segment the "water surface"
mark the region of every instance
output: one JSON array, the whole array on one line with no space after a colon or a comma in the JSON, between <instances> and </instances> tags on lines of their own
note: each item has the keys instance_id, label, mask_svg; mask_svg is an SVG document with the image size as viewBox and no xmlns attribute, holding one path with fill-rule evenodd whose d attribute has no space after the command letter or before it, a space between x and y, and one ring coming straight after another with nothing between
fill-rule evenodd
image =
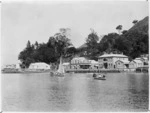
<instances>
[{"instance_id":1,"label":"water surface","mask_svg":"<svg viewBox=\"0 0 150 113\"><path fill-rule=\"evenodd\" d=\"M148 74L140 73L110 73L106 74L106 81L99 80L95 80L92 78L92 74L66 74L65 77L53 77L48 74L35 73L33 74L2 74L2 110L5 111L62 111L60 112L67 111L72 111L72 112L76 111L80 112L81 111L88 112L88 111L92 112L97 111L148 111Z\"/></svg>"}]
</instances>

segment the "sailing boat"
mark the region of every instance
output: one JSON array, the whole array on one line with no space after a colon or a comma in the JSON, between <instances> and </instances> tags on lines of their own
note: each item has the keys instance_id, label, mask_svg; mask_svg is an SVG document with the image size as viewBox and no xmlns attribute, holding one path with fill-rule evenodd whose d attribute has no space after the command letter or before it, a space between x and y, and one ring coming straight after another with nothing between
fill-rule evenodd
<instances>
[{"instance_id":1,"label":"sailing boat","mask_svg":"<svg viewBox=\"0 0 150 113\"><path fill-rule=\"evenodd\" d=\"M64 68L62 64L62 55L60 58L60 62L58 70L55 72L55 76L64 77Z\"/></svg>"}]
</instances>

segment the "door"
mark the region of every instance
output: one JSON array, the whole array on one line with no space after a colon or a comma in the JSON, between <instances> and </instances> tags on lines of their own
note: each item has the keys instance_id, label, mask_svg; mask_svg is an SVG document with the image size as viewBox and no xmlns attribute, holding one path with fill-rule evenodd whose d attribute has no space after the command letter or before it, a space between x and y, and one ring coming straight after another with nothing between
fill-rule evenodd
<instances>
[{"instance_id":1,"label":"door","mask_svg":"<svg viewBox=\"0 0 150 113\"><path fill-rule=\"evenodd\" d=\"M104 63L104 68L107 69L108 65L107 63Z\"/></svg>"}]
</instances>

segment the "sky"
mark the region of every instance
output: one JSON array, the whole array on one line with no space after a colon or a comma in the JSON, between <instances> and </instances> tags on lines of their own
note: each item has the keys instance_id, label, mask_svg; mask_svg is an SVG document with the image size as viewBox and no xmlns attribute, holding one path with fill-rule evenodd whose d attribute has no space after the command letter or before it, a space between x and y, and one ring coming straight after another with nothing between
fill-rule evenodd
<instances>
[{"instance_id":1,"label":"sky","mask_svg":"<svg viewBox=\"0 0 150 113\"><path fill-rule=\"evenodd\" d=\"M117 32L116 27L118 25L123 25L123 30L127 30L133 26L132 21L136 19L136 20L140 20L144 18L149 15L148 12L148 2L136 1L127 1L123 2L115 1L117 2L111 1L106 2L102 1L71 1L56 1L58 2L50 1L43 1L45 2L39 1L37 2L33 1L29 1L23 2L15 1L13 2L2 2L1 9L1 61L2 65L9 64L18 63L18 56L21 51L25 48L28 40L33 44L36 40L40 43L46 43L51 35L52 36L59 31L60 28L69 28L71 29L70 33L71 35L70 39L74 46L78 47L85 43L85 40L90 32L90 28L94 29L95 32L97 32L98 36L107 35L108 33Z\"/></svg>"}]
</instances>

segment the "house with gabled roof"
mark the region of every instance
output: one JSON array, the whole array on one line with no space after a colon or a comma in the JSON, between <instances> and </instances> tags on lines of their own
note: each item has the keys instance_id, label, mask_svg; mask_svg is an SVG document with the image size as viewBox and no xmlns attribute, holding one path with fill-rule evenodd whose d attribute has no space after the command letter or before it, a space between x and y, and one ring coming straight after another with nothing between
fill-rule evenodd
<instances>
[{"instance_id":1,"label":"house with gabled roof","mask_svg":"<svg viewBox=\"0 0 150 113\"><path fill-rule=\"evenodd\" d=\"M144 65L144 63L140 60L134 59L136 60L132 60L129 64L129 68L134 69L134 68L143 67Z\"/></svg>"},{"instance_id":2,"label":"house with gabled roof","mask_svg":"<svg viewBox=\"0 0 150 113\"><path fill-rule=\"evenodd\" d=\"M39 62L35 63L31 63L29 67L30 70L40 70L41 69L46 70L50 69L50 65L43 62Z\"/></svg>"},{"instance_id":3,"label":"house with gabled roof","mask_svg":"<svg viewBox=\"0 0 150 113\"><path fill-rule=\"evenodd\" d=\"M148 65L148 58L146 57L139 57L134 60L141 60L142 61L144 65Z\"/></svg>"},{"instance_id":4,"label":"house with gabled roof","mask_svg":"<svg viewBox=\"0 0 150 113\"><path fill-rule=\"evenodd\" d=\"M90 66L91 65L89 60L84 57L76 57L72 59L70 63L71 69L88 69Z\"/></svg>"},{"instance_id":5,"label":"house with gabled roof","mask_svg":"<svg viewBox=\"0 0 150 113\"><path fill-rule=\"evenodd\" d=\"M129 68L129 63L130 61L119 60L118 59L115 63L117 69L125 69Z\"/></svg>"},{"instance_id":6,"label":"house with gabled roof","mask_svg":"<svg viewBox=\"0 0 150 113\"><path fill-rule=\"evenodd\" d=\"M100 68L111 69L116 69L116 61L120 62L118 61L119 59L121 63L122 62L125 62L123 63L128 62L128 56L121 54L114 54L110 53L112 54L108 54L104 53L106 54L99 56L98 63L99 61L99 66Z\"/></svg>"}]
</instances>

